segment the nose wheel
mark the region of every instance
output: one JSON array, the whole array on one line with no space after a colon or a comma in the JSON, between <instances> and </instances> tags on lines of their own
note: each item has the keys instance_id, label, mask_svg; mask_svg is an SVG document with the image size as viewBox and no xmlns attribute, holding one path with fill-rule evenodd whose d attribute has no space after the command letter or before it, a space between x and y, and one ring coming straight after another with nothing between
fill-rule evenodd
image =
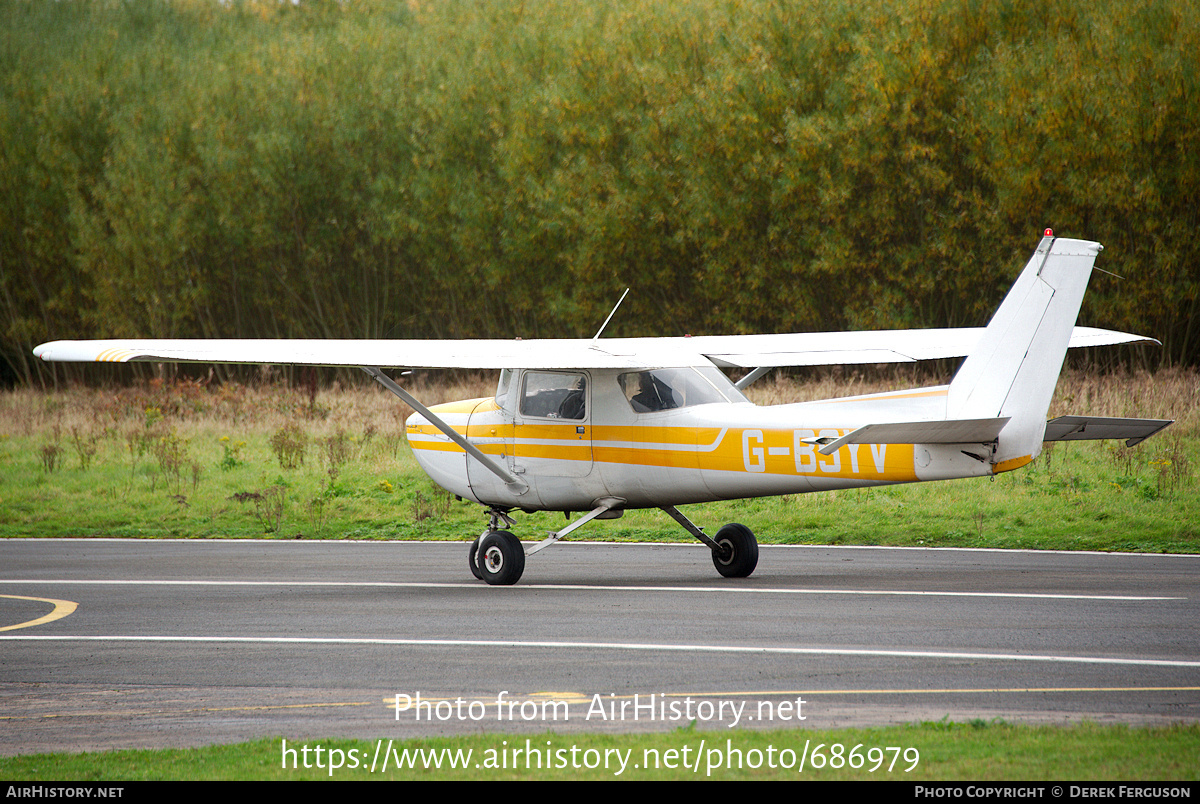
<instances>
[{"instance_id":1,"label":"nose wheel","mask_svg":"<svg viewBox=\"0 0 1200 804\"><path fill-rule=\"evenodd\" d=\"M472 544L469 558L472 573L490 585L511 585L517 583L523 573L525 565L525 552L520 542L510 531L494 530L483 535Z\"/></svg>"},{"instance_id":2,"label":"nose wheel","mask_svg":"<svg viewBox=\"0 0 1200 804\"><path fill-rule=\"evenodd\" d=\"M469 550L469 565L472 575L478 580L483 580L483 575L477 563L478 550L482 537L476 538L472 543Z\"/></svg>"}]
</instances>

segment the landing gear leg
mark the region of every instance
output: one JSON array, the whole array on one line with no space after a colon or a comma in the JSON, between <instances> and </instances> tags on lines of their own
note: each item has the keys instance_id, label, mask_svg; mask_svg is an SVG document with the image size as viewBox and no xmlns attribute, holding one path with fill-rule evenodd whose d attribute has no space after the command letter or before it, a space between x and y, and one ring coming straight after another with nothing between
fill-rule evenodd
<instances>
[{"instance_id":1,"label":"landing gear leg","mask_svg":"<svg viewBox=\"0 0 1200 804\"><path fill-rule=\"evenodd\" d=\"M747 577L753 573L758 561L758 545L753 533L745 526L735 523L727 525L720 529L715 540L709 537L676 508L672 506L662 509L695 537L708 546L712 551L714 565L719 573L725 577Z\"/></svg>"}]
</instances>

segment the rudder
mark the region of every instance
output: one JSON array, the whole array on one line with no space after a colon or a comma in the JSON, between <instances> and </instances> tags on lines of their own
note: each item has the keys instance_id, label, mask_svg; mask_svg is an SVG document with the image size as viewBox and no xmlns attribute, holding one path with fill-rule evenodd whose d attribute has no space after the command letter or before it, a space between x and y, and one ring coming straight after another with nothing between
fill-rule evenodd
<instances>
[{"instance_id":1,"label":"rudder","mask_svg":"<svg viewBox=\"0 0 1200 804\"><path fill-rule=\"evenodd\" d=\"M1031 461L1040 453L1049 407L1096 256L1103 248L1099 243L1053 237L1048 233L992 318L976 346L960 368L949 387L947 402L947 419L1010 418L1000 434L992 461L997 472L1011 470Z\"/></svg>"}]
</instances>

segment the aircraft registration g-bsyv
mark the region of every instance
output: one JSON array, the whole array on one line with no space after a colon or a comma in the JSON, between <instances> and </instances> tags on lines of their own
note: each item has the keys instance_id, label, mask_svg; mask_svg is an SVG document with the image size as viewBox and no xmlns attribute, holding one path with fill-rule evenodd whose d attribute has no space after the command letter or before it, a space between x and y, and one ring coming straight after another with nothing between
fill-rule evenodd
<instances>
[{"instance_id":1,"label":"aircraft registration g-bsyv","mask_svg":"<svg viewBox=\"0 0 1200 804\"><path fill-rule=\"evenodd\" d=\"M1171 421L1070 416L1045 421L1067 348L1148 341L1141 336L1074 326L1100 244L1056 237L1047 229L1036 251L986 328L618 339L425 341L421 340L138 340L56 341L36 347L34 355L53 361L254 363L360 367L417 411L407 420L407 438L420 465L439 486L485 507L489 525L469 548L470 571L489 584L514 584L522 575L527 557L594 519L617 518L627 509L658 507L711 549L715 569L725 577L748 577L758 565L758 541L743 524L727 524L711 538L678 510L680 504L999 474L1030 464L1048 441L1123 437L1130 447L1167 426ZM804 403L755 407L741 390L775 367L903 362L966 356L950 385ZM496 396L426 408L380 369L500 369ZM510 530L516 510L583 514L527 551ZM752 369L735 385L722 368Z\"/></svg>"}]
</instances>

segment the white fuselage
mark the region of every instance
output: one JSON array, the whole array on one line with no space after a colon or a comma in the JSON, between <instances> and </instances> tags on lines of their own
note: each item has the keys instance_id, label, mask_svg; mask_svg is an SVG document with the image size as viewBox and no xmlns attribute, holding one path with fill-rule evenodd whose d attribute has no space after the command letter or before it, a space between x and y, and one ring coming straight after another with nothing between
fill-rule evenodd
<instances>
[{"instance_id":1,"label":"white fuselage","mask_svg":"<svg viewBox=\"0 0 1200 804\"><path fill-rule=\"evenodd\" d=\"M917 481L991 475L996 468L990 461L991 444L847 444L829 456L818 453L814 438L837 438L856 428L879 420L932 421L946 417L946 386L843 399L760 407L746 401L703 402L664 410L639 411L620 380L631 375L612 370L575 371L584 393L582 411L570 420L555 411L522 404L523 372L511 372L509 392L488 398L439 405L431 409L458 432L530 486L520 495L416 413L407 422L408 438L418 462L435 482L462 498L505 509L588 511L604 498L622 499L621 508L651 507ZM745 399L721 377L711 381L729 401Z\"/></svg>"}]
</instances>

